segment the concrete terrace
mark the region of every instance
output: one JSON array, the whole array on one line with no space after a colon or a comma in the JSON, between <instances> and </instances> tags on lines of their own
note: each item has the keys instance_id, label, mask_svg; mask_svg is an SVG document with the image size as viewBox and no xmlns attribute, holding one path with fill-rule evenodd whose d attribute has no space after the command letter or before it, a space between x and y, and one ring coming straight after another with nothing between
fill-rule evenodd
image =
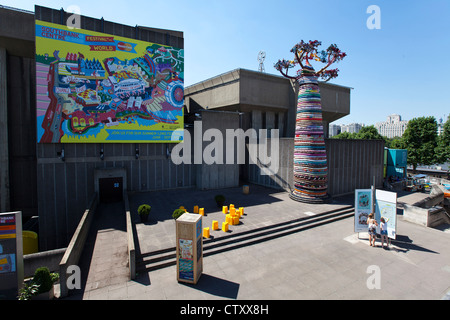
<instances>
[{"instance_id":1,"label":"concrete terrace","mask_svg":"<svg viewBox=\"0 0 450 320\"><path fill-rule=\"evenodd\" d=\"M441 230L426 228L402 220L402 210L398 210L398 237L387 249L369 247L367 233L354 234L353 216L269 240L228 251L204 255L204 271L197 286L177 283L175 265L150 271L139 269L136 279L131 281L126 278L125 218L118 213L123 209L120 204L110 205L105 209L103 203L99 208L101 214L96 215L91 244L96 243L83 259L88 270L82 268L82 273L90 273L85 278L82 291L72 293L67 299L101 300L127 299L132 300L200 300L233 299L243 300L342 299L408 299L431 300L448 299L450 290L450 253L448 249L450 233L445 227ZM138 246L138 255L144 256L150 252L175 246L175 223L171 217L172 211L182 205L191 212L194 205L205 208L204 227L211 226L212 220L224 221L225 216L216 206L214 196L219 193L226 195L226 203L245 208L245 215L238 226L230 226L230 232L211 231L211 235L217 239L303 217L309 217L328 211L347 208L353 205L353 195L335 199L332 204L312 205L291 201L287 192L251 185L249 195L242 195L242 187L228 189L203 191L192 189L129 194L129 198ZM381 289L371 291L367 286L368 275L367 268L375 265L381 269ZM141 203L148 203L153 207L148 223L140 223L136 210ZM409 202L416 202L427 195L417 193L399 197L399 204L404 198ZM101 227L108 215L114 216L118 224Z\"/></svg>"}]
</instances>

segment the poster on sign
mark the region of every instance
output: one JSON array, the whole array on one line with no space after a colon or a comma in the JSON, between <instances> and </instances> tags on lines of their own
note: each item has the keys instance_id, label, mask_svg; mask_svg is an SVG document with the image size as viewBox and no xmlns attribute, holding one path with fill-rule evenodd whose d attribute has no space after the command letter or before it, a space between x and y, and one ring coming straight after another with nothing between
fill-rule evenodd
<instances>
[{"instance_id":1,"label":"poster on sign","mask_svg":"<svg viewBox=\"0 0 450 320\"><path fill-rule=\"evenodd\" d=\"M380 220L382 216L387 224L387 229L389 239L396 239L397 225L397 218L396 214L397 212L397 193L380 190L376 190L376 203L375 218L378 223L377 232L380 235Z\"/></svg>"},{"instance_id":2,"label":"poster on sign","mask_svg":"<svg viewBox=\"0 0 450 320\"><path fill-rule=\"evenodd\" d=\"M371 213L373 200L372 193L372 189L356 189L355 192L355 211L354 224L355 232L362 232L367 231L367 220L370 213Z\"/></svg>"},{"instance_id":3,"label":"poster on sign","mask_svg":"<svg viewBox=\"0 0 450 320\"><path fill-rule=\"evenodd\" d=\"M19 289L20 289L23 282L23 246L22 233L21 212L14 212L12 213L0 213L0 300L13 300L17 299Z\"/></svg>"}]
</instances>

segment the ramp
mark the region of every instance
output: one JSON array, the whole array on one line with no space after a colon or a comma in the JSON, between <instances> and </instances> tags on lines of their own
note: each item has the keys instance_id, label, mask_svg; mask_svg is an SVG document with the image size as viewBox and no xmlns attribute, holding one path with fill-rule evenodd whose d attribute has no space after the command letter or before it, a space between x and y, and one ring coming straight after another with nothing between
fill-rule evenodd
<instances>
[{"instance_id":1,"label":"ramp","mask_svg":"<svg viewBox=\"0 0 450 320\"><path fill-rule=\"evenodd\" d=\"M80 294L113 285L125 284L129 279L127 241L126 218L125 213L124 202L110 202L108 203L100 203L97 208L81 258L80 263L82 286L81 290L74 290L72 294Z\"/></svg>"}]
</instances>

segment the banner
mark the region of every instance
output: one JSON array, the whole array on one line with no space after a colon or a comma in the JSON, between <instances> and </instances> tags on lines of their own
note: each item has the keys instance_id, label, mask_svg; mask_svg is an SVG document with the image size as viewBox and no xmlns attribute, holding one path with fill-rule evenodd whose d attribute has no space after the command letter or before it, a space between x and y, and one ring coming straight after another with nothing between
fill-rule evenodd
<instances>
[{"instance_id":1,"label":"banner","mask_svg":"<svg viewBox=\"0 0 450 320\"><path fill-rule=\"evenodd\" d=\"M37 103L37 143L117 143L180 142L184 137L177 135L177 141L171 141L172 133L178 129L184 129L183 107L184 103L184 50L182 49L79 29L70 29L65 26L36 20L36 81Z\"/></svg>"},{"instance_id":2,"label":"banner","mask_svg":"<svg viewBox=\"0 0 450 320\"><path fill-rule=\"evenodd\" d=\"M373 202L372 191L371 189L356 189L355 192L355 213L354 224L355 232L365 232L368 230L367 221L369 215L372 211L372 206Z\"/></svg>"},{"instance_id":3,"label":"banner","mask_svg":"<svg viewBox=\"0 0 450 320\"><path fill-rule=\"evenodd\" d=\"M378 222L377 233L380 234L380 220L383 216L387 224L388 237L392 239L396 239L397 214L397 193L380 190L376 190L376 205L375 218Z\"/></svg>"}]
</instances>

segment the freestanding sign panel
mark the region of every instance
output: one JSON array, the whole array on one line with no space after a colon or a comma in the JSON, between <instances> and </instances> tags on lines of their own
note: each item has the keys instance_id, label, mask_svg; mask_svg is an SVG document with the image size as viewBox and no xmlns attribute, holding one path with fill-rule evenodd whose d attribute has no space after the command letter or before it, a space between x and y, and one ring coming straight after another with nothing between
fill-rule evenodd
<instances>
[{"instance_id":1,"label":"freestanding sign panel","mask_svg":"<svg viewBox=\"0 0 450 320\"><path fill-rule=\"evenodd\" d=\"M384 217L387 223L388 237L392 239L396 239L396 235L397 217L396 215L397 211L397 193L380 190L376 190L376 205L375 218L380 226L380 221L381 217ZM380 233L380 228L378 225L377 229L377 233Z\"/></svg>"},{"instance_id":2,"label":"freestanding sign panel","mask_svg":"<svg viewBox=\"0 0 450 320\"><path fill-rule=\"evenodd\" d=\"M37 143L124 143L177 142L183 139L183 130L184 80L184 50L178 48L80 29L69 29L67 26L36 20L36 78L37 110Z\"/></svg>"},{"instance_id":3,"label":"freestanding sign panel","mask_svg":"<svg viewBox=\"0 0 450 320\"><path fill-rule=\"evenodd\" d=\"M176 220L176 236L177 248L176 252L177 260L177 281L196 284L200 277L203 270L202 233L202 215L186 213Z\"/></svg>"},{"instance_id":4,"label":"freestanding sign panel","mask_svg":"<svg viewBox=\"0 0 450 320\"><path fill-rule=\"evenodd\" d=\"M372 211L373 198L371 189L359 189L355 191L355 213L354 224L355 232L362 232L367 231L367 222L368 216Z\"/></svg>"},{"instance_id":5,"label":"freestanding sign panel","mask_svg":"<svg viewBox=\"0 0 450 320\"><path fill-rule=\"evenodd\" d=\"M13 300L17 299L19 289L22 285L23 281L23 248L22 229L21 212L16 212L14 213L0 213L0 300Z\"/></svg>"}]
</instances>

